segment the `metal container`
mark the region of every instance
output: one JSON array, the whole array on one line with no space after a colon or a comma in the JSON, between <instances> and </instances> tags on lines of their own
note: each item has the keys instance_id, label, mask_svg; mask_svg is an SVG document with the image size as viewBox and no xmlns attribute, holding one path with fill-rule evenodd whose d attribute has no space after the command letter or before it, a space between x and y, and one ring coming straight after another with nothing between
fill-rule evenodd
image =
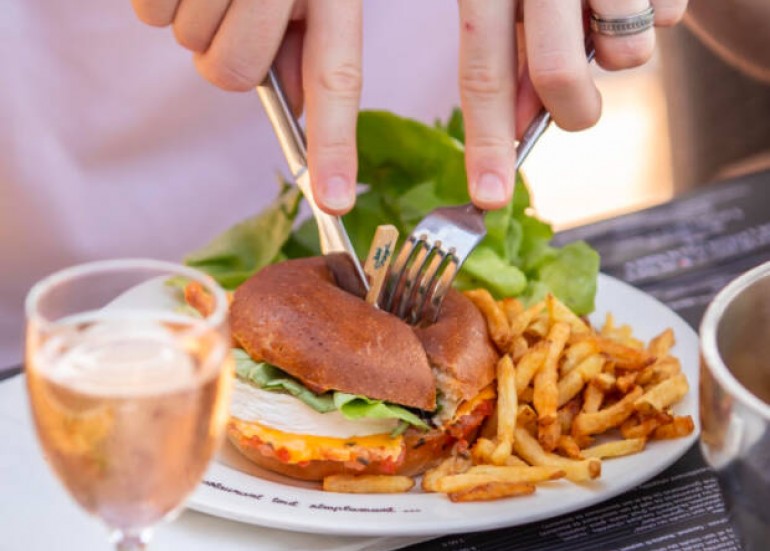
<instances>
[{"instance_id":1,"label":"metal container","mask_svg":"<svg viewBox=\"0 0 770 551\"><path fill-rule=\"evenodd\" d=\"M706 311L700 328L701 344L700 411L702 428L701 447L706 460L717 472L732 518L746 549L770 549L770 263L766 263L736 278L717 295Z\"/></svg>"}]
</instances>

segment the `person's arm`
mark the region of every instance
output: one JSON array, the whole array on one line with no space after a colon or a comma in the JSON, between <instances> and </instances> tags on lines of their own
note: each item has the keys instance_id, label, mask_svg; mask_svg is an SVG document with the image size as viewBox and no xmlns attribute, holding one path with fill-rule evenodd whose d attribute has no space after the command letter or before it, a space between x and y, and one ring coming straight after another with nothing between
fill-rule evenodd
<instances>
[{"instance_id":1,"label":"person's arm","mask_svg":"<svg viewBox=\"0 0 770 551\"><path fill-rule=\"evenodd\" d=\"M692 0L684 21L704 43L725 61L739 70L757 79L770 83L770 0Z\"/></svg>"},{"instance_id":2,"label":"person's arm","mask_svg":"<svg viewBox=\"0 0 770 551\"><path fill-rule=\"evenodd\" d=\"M294 110L299 112L304 101L306 108L308 160L314 193L321 207L333 214L343 214L353 207L357 171L356 124L361 88L361 46L362 0L264 0L257 2L250 0L132 0L134 10L143 22L156 26L173 26L174 35L180 44L194 53L195 67L206 79L225 90L249 91L261 82L273 62L285 86Z\"/></svg>"}]
</instances>

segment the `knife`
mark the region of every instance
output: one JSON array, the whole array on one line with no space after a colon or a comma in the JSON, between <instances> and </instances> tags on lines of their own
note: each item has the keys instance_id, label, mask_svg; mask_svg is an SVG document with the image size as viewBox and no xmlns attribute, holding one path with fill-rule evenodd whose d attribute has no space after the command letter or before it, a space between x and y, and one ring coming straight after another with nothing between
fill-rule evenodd
<instances>
[{"instance_id":1,"label":"knife","mask_svg":"<svg viewBox=\"0 0 770 551\"><path fill-rule=\"evenodd\" d=\"M274 69L271 67L264 80L256 89L285 156L294 181L301 191L310 206L318 227L321 249L324 255L337 252L346 253L351 259L354 269L364 287L368 292L369 284L361 264L354 250L341 218L322 211L314 199L307 162L306 140L302 129L290 109L285 93Z\"/></svg>"}]
</instances>

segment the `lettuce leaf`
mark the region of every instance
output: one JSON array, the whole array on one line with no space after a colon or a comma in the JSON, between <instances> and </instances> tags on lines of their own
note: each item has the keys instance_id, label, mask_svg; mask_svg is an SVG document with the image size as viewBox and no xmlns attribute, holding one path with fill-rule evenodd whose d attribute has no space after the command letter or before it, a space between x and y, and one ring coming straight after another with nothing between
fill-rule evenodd
<instances>
[{"instance_id":1,"label":"lettuce leaf","mask_svg":"<svg viewBox=\"0 0 770 551\"><path fill-rule=\"evenodd\" d=\"M197 268L209 274L226 289L234 289L261 268L283 258L282 250L291 233L292 227L297 215L301 197L301 193L297 187L284 182L281 187L278 197L265 209L256 216L240 222L217 237L203 248L188 255L184 260L187 265Z\"/></svg>"},{"instance_id":2,"label":"lettuce leaf","mask_svg":"<svg viewBox=\"0 0 770 551\"><path fill-rule=\"evenodd\" d=\"M364 258L376 225L393 222L405 236L425 215L438 206L469 202L464 165L464 127L460 110L455 110L446 124L438 122L432 127L385 112L367 110L359 115L358 142L360 164L359 181L369 186L358 198L362 205L345 218L346 229L353 235L357 253ZM597 253L584 243L569 245L560 251L549 244L554 234L550 224L538 219L532 209L529 190L519 173L512 202L504 208L487 214L485 220L488 234L467 260L455 281L455 286L461 289L485 287L497 298L518 296L526 300L535 300L550 291L580 316L593 311L599 265Z\"/></svg>"},{"instance_id":3,"label":"lettuce leaf","mask_svg":"<svg viewBox=\"0 0 770 551\"><path fill-rule=\"evenodd\" d=\"M254 361L244 350L235 348L232 352L235 359L237 376L264 390L287 393L295 397L316 411L323 413L338 410L346 419L355 420L364 418L395 419L426 430L429 426L415 414L403 407L380 400L375 400L362 396L335 391L318 395L307 388L303 384L280 369L267 363Z\"/></svg>"},{"instance_id":4,"label":"lettuce leaf","mask_svg":"<svg viewBox=\"0 0 770 551\"><path fill-rule=\"evenodd\" d=\"M562 249L554 249L549 258L541 263L533 280L537 281L565 303L575 312L580 315L592 312L595 306L594 301L596 292L597 276L600 264L600 258L598 253L582 240L565 245Z\"/></svg>"},{"instance_id":5,"label":"lettuce leaf","mask_svg":"<svg viewBox=\"0 0 770 551\"><path fill-rule=\"evenodd\" d=\"M428 425L416 415L403 407L380 400L373 400L364 396L350 394L337 391L333 396L334 405L346 418L352 420L364 418L371 418L384 419L395 418L405 422L411 425L427 429Z\"/></svg>"},{"instance_id":6,"label":"lettuce leaf","mask_svg":"<svg viewBox=\"0 0 770 551\"><path fill-rule=\"evenodd\" d=\"M255 362L243 349L232 349L236 364L236 373L238 377L249 382L262 389L272 391L289 393L313 409L321 413L327 413L336 409L332 395L325 394L319 395L314 393L308 389L297 380L289 376L281 370L265 362Z\"/></svg>"},{"instance_id":7,"label":"lettuce leaf","mask_svg":"<svg viewBox=\"0 0 770 551\"><path fill-rule=\"evenodd\" d=\"M364 258L377 225L387 223L396 225L403 239L425 215L438 206L469 202L464 163L464 127L461 112L455 109L448 121L431 126L384 111L364 111L359 114L357 134L359 161L359 182L364 185L355 207L343 220L358 256ZM532 208L529 190L519 174L512 202L504 208L486 215L487 236L467 260L455 281L455 286L461 289L485 287L496 297L518 296L526 302L536 300L551 292L580 316L593 311L599 265L598 254L585 243L572 243L559 250L550 244L553 234L550 224L537 218ZM233 227L203 249L187 257L187 263L211 274L226 288L234 288L263 266L280 260L321 254L314 219L306 220L293 229L300 198L297 188L284 186L275 202L256 216Z\"/></svg>"}]
</instances>

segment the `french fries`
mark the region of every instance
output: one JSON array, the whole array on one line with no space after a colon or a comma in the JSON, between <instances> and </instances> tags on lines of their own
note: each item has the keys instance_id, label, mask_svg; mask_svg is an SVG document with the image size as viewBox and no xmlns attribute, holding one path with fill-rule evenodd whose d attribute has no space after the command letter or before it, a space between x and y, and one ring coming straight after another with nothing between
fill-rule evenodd
<instances>
[{"instance_id":1,"label":"french fries","mask_svg":"<svg viewBox=\"0 0 770 551\"><path fill-rule=\"evenodd\" d=\"M561 428L561 433L565 434L565 435L570 433L572 424L576 415L580 412L581 404L579 397L576 397L568 402L558 410L559 421Z\"/></svg>"},{"instance_id":2,"label":"french fries","mask_svg":"<svg viewBox=\"0 0 770 551\"><path fill-rule=\"evenodd\" d=\"M676 340L672 329L666 329L646 344L636 338L628 325L618 325L610 314L602 328L594 328L551 295L528 308L516 299L495 300L485 289L465 292L484 315L491 338L502 355L496 367L497 407L473 444L456 447L453 455L422 475L422 491L445 493L452 502L482 501L533 494L540 483L565 484L560 478L576 483L589 483L601 476L603 460L644 452L652 441L692 435L694 423L690 416L675 416L670 409L690 390L678 360L670 354ZM413 487L408 477L363 475L326 477L323 488L341 492L389 492L408 491Z\"/></svg>"},{"instance_id":3,"label":"french fries","mask_svg":"<svg viewBox=\"0 0 770 551\"><path fill-rule=\"evenodd\" d=\"M524 311L524 307L521 302L517 299L513 298L504 298L499 304L507 319L509 323L509 327L513 320L517 319L522 312Z\"/></svg>"},{"instance_id":4,"label":"french fries","mask_svg":"<svg viewBox=\"0 0 770 551\"><path fill-rule=\"evenodd\" d=\"M485 317L491 339L500 351L507 351L512 340L512 336L508 319L502 309L489 292L485 289L477 289L466 291L465 295L472 301Z\"/></svg>"},{"instance_id":5,"label":"french fries","mask_svg":"<svg viewBox=\"0 0 770 551\"><path fill-rule=\"evenodd\" d=\"M599 410L604 400L604 392L596 385L592 381L587 386L584 392L583 401L582 412L587 413L593 413Z\"/></svg>"},{"instance_id":6,"label":"french fries","mask_svg":"<svg viewBox=\"0 0 770 551\"><path fill-rule=\"evenodd\" d=\"M610 313L606 313L605 323L600 332L601 336L617 342L628 347L641 350L645 347L642 342L633 337L631 328L629 325L615 326L614 316Z\"/></svg>"},{"instance_id":7,"label":"french fries","mask_svg":"<svg viewBox=\"0 0 770 551\"><path fill-rule=\"evenodd\" d=\"M648 345L648 350L651 355L657 358L665 358L676 341L672 329L668 328L660 334L653 338Z\"/></svg>"},{"instance_id":8,"label":"french fries","mask_svg":"<svg viewBox=\"0 0 770 551\"><path fill-rule=\"evenodd\" d=\"M669 423L664 424L655 429L653 433L653 439L669 439L683 437L691 434L694 430L694 420L689 416L685 416L683 417L676 417Z\"/></svg>"},{"instance_id":9,"label":"french fries","mask_svg":"<svg viewBox=\"0 0 770 551\"><path fill-rule=\"evenodd\" d=\"M326 491L342 493L402 493L410 490L415 486L415 481L410 477L405 476L383 475L354 475L340 474L327 476L323 480L323 489Z\"/></svg>"},{"instance_id":10,"label":"french fries","mask_svg":"<svg viewBox=\"0 0 770 551\"><path fill-rule=\"evenodd\" d=\"M513 434L516 424L516 418L518 410L518 402L514 366L511 357L505 354L497 364L497 376L498 392L497 411L498 415L497 432L497 439L498 443L490 458L495 465L505 465L506 458L512 454Z\"/></svg>"},{"instance_id":11,"label":"french fries","mask_svg":"<svg viewBox=\"0 0 770 551\"><path fill-rule=\"evenodd\" d=\"M681 366L678 359L669 356L657 361L640 372L636 379L637 384L643 385L646 388L653 386L663 381L672 377L681 371Z\"/></svg>"},{"instance_id":12,"label":"french fries","mask_svg":"<svg viewBox=\"0 0 770 551\"><path fill-rule=\"evenodd\" d=\"M559 393L558 388L558 359L569 336L570 328L566 323L556 322L550 330L546 339L547 346L546 355L542 366L535 375L533 403L535 410L538 414L538 424L545 425L556 423Z\"/></svg>"},{"instance_id":13,"label":"french fries","mask_svg":"<svg viewBox=\"0 0 770 551\"><path fill-rule=\"evenodd\" d=\"M573 421L572 430L573 435L592 435L605 432L610 429L617 427L635 412L635 401L642 396L643 390L639 387L634 387L636 388L616 403L601 410L592 413L580 412Z\"/></svg>"},{"instance_id":14,"label":"french fries","mask_svg":"<svg viewBox=\"0 0 770 551\"><path fill-rule=\"evenodd\" d=\"M562 433L561 428L561 424L558 421L539 425L537 434L538 440L545 450L550 451L555 450Z\"/></svg>"},{"instance_id":15,"label":"french fries","mask_svg":"<svg viewBox=\"0 0 770 551\"><path fill-rule=\"evenodd\" d=\"M512 337L523 335L532 322L538 319L538 317L545 308L545 303L542 301L531 306L515 317L508 319Z\"/></svg>"},{"instance_id":16,"label":"french fries","mask_svg":"<svg viewBox=\"0 0 770 551\"><path fill-rule=\"evenodd\" d=\"M640 452L644 449L646 442L646 438L641 438L625 439L608 442L583 449L581 453L585 457L592 457L602 459L612 457L617 457Z\"/></svg>"},{"instance_id":17,"label":"french fries","mask_svg":"<svg viewBox=\"0 0 770 551\"><path fill-rule=\"evenodd\" d=\"M601 463L598 459L574 460L545 451L535 439L524 429L518 427L515 435L514 448L519 456L532 465L558 467L564 471L566 478L574 482L584 482L597 478L601 472Z\"/></svg>"},{"instance_id":18,"label":"french fries","mask_svg":"<svg viewBox=\"0 0 770 551\"><path fill-rule=\"evenodd\" d=\"M600 351L608 357L618 367L629 370L639 370L653 363L655 359L651 354L644 350L637 349L622 343L601 336L598 341Z\"/></svg>"},{"instance_id":19,"label":"french fries","mask_svg":"<svg viewBox=\"0 0 770 551\"><path fill-rule=\"evenodd\" d=\"M510 347L509 354L514 362L518 362L524 355L529 349L529 345L527 341L523 336L519 335L520 336L513 337L513 339Z\"/></svg>"},{"instance_id":20,"label":"french fries","mask_svg":"<svg viewBox=\"0 0 770 551\"><path fill-rule=\"evenodd\" d=\"M561 435L558 441L557 448L566 456L573 459L582 459L584 458L580 447L577 442L572 436L566 435Z\"/></svg>"},{"instance_id":21,"label":"french fries","mask_svg":"<svg viewBox=\"0 0 770 551\"><path fill-rule=\"evenodd\" d=\"M533 404L538 416L538 438L541 444L546 450L551 451L555 449L561 434L561 426L558 422L559 393L558 388L558 360L569 337L570 327L566 322L555 322L551 328L545 341L548 345L545 358L542 366L535 376L534 383Z\"/></svg>"},{"instance_id":22,"label":"french fries","mask_svg":"<svg viewBox=\"0 0 770 551\"><path fill-rule=\"evenodd\" d=\"M600 375L605 361L602 355L597 354L588 356L584 359L573 369L568 372L558 383L558 405L560 407L570 400L580 392L587 383Z\"/></svg>"},{"instance_id":23,"label":"french fries","mask_svg":"<svg viewBox=\"0 0 770 551\"><path fill-rule=\"evenodd\" d=\"M512 497L532 494L535 490L535 485L528 483L494 482L473 486L461 491L449 493L448 496L452 502L488 501L508 497Z\"/></svg>"},{"instance_id":24,"label":"french fries","mask_svg":"<svg viewBox=\"0 0 770 551\"><path fill-rule=\"evenodd\" d=\"M641 419L634 417L630 418L620 426L620 431L624 439L646 438L655 430L660 426L668 423L672 418L666 414L659 414L654 416Z\"/></svg>"},{"instance_id":25,"label":"french fries","mask_svg":"<svg viewBox=\"0 0 770 551\"><path fill-rule=\"evenodd\" d=\"M516 386L518 395L520 395L525 391L545 360L549 346L545 341L541 341L527 350L518 363L516 367Z\"/></svg>"},{"instance_id":26,"label":"french fries","mask_svg":"<svg viewBox=\"0 0 770 551\"><path fill-rule=\"evenodd\" d=\"M487 319L491 331L496 328L495 343L510 343L497 367L498 405L494 415L495 419L471 448L473 466L455 474L441 474L434 487L456 501L485 500L532 491L537 484L563 476L572 482L585 483L600 477L602 460L642 452L651 440L689 435L694 429L691 417L674 417L666 409L687 391L679 379L681 372L678 360L670 355L674 340L673 331L665 330L646 345L634 337L629 325L617 325L610 314L601 330L594 329L551 295L543 301L526 309L518 301L500 300L495 318L502 312L508 323L509 335L505 336L500 322ZM489 299L483 297L487 311L493 311ZM621 438L607 440L606 436L615 433ZM598 444L593 437L602 435Z\"/></svg>"},{"instance_id":27,"label":"french fries","mask_svg":"<svg viewBox=\"0 0 770 551\"><path fill-rule=\"evenodd\" d=\"M635 404L636 409L643 413L648 413L658 411L662 411L666 408L682 399L689 389L689 385L684 374L680 372L673 376L659 383L638 398Z\"/></svg>"},{"instance_id":28,"label":"french fries","mask_svg":"<svg viewBox=\"0 0 770 551\"><path fill-rule=\"evenodd\" d=\"M462 457L457 455L452 455L443 461L436 467L425 472L422 478L421 486L424 491L431 492L435 492L439 491L437 483L445 477L465 472L471 467L471 459Z\"/></svg>"},{"instance_id":29,"label":"french fries","mask_svg":"<svg viewBox=\"0 0 770 551\"><path fill-rule=\"evenodd\" d=\"M549 294L546 298L546 307L551 319L555 322L566 323L570 328L572 334L578 335L590 332L588 325L553 295Z\"/></svg>"},{"instance_id":30,"label":"french fries","mask_svg":"<svg viewBox=\"0 0 770 551\"><path fill-rule=\"evenodd\" d=\"M580 336L579 340L571 344L564 352L560 368L560 375L564 377L584 360L590 356L599 354L599 345L595 338Z\"/></svg>"},{"instance_id":31,"label":"french fries","mask_svg":"<svg viewBox=\"0 0 770 551\"><path fill-rule=\"evenodd\" d=\"M448 493L457 492L478 485L487 484L491 482L526 483L535 483L558 479L565 476L565 471L559 467L549 466L494 466L485 465L473 467L466 472L459 474L447 475L439 479L436 484L437 491Z\"/></svg>"},{"instance_id":32,"label":"french fries","mask_svg":"<svg viewBox=\"0 0 770 551\"><path fill-rule=\"evenodd\" d=\"M532 407L528 404L523 404L518 407L517 424L523 427L531 433L529 434L536 434L537 430L537 415Z\"/></svg>"}]
</instances>

